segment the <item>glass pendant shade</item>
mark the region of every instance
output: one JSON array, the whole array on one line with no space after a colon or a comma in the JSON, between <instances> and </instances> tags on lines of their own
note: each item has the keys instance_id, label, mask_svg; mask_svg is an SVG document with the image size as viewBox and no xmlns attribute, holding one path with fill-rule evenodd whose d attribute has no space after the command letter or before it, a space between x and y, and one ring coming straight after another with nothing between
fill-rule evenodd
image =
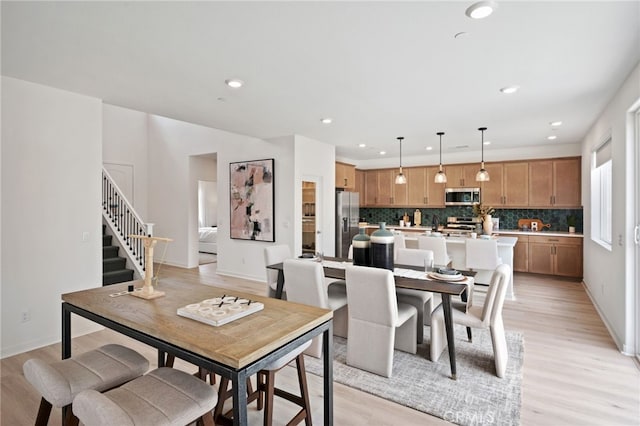
<instances>
[{"instance_id":1,"label":"glass pendant shade","mask_svg":"<svg viewBox=\"0 0 640 426\"><path fill-rule=\"evenodd\" d=\"M405 137L398 137L397 139L399 140L400 146L400 160L399 173L396 177L395 180L395 184L406 184L407 182L406 176L403 174L402 165L402 141Z\"/></svg>"},{"instance_id":2,"label":"glass pendant shade","mask_svg":"<svg viewBox=\"0 0 640 426\"><path fill-rule=\"evenodd\" d=\"M435 183L446 183L447 179L446 175L442 169L442 136L446 133L442 132L438 132L437 134L440 138L440 149L439 156L440 154L439 170L437 174L435 175L434 180Z\"/></svg>"},{"instance_id":3,"label":"glass pendant shade","mask_svg":"<svg viewBox=\"0 0 640 426\"><path fill-rule=\"evenodd\" d=\"M484 131L488 128L484 127L482 127L477 130L480 130L482 135L481 146L482 159L481 160L481 167L479 171L477 172L476 177L476 181L481 182L483 182L490 181L490 177L488 172L487 171L484 167L483 146L484 148Z\"/></svg>"},{"instance_id":4,"label":"glass pendant shade","mask_svg":"<svg viewBox=\"0 0 640 426\"><path fill-rule=\"evenodd\" d=\"M484 167L484 162L482 162L481 167L481 169L477 172L476 177L476 181L483 182L490 181L490 178L489 174Z\"/></svg>"}]
</instances>

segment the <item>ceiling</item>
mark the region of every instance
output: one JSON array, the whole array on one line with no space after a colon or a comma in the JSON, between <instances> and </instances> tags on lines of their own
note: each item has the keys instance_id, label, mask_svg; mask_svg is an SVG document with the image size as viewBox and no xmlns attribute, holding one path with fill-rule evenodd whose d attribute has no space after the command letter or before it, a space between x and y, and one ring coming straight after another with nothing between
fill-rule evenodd
<instances>
[{"instance_id":1,"label":"ceiling","mask_svg":"<svg viewBox=\"0 0 640 426\"><path fill-rule=\"evenodd\" d=\"M464 14L471 1L423 2L20 2L2 1L2 74L100 98L107 103L260 138L297 134L335 145L337 156L358 161L380 158L379 150L386 150L388 157L398 158L398 136L404 136L403 157L425 154L428 145L438 152L438 131L444 131L443 152L480 150L479 126L487 126L485 154L493 150L549 144L578 144L640 58L640 1L566 2L502 1L494 14L483 20L472 20ZM245 81L243 88L233 90L223 83L231 77ZM516 94L506 95L498 90L509 85L521 86ZM550 122L561 119L563 125L552 130ZM330 125L320 123L325 116L334 119ZM551 133L558 137L553 141L546 139Z\"/></svg>"}]
</instances>

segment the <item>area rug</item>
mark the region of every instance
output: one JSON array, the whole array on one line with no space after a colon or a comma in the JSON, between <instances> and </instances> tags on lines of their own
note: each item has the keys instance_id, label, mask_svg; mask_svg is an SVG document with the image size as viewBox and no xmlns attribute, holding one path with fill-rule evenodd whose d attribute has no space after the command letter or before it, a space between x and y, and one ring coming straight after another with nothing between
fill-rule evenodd
<instances>
[{"instance_id":1,"label":"area rug","mask_svg":"<svg viewBox=\"0 0 640 426\"><path fill-rule=\"evenodd\" d=\"M394 364L391 378L387 378L346 365L346 339L334 336L334 381L412 408L460 425L518 425L520 420L522 371L524 348L524 339L520 332L506 332L509 357L505 377L501 379L496 376L490 335L488 330L473 330L473 343L467 342L465 328L456 325L456 342L457 380L451 380L447 349L436 364L429 360L429 328L425 326L425 343L418 346L418 354L414 355L399 351L394 351ZM321 377L323 369L321 360L306 356L305 362L308 371Z\"/></svg>"}]
</instances>

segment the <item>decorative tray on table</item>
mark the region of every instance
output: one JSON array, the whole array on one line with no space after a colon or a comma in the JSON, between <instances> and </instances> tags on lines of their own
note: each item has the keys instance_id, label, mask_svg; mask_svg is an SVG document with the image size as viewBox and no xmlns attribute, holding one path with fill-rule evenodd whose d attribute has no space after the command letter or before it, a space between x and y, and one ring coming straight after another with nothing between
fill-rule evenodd
<instances>
[{"instance_id":1,"label":"decorative tray on table","mask_svg":"<svg viewBox=\"0 0 640 426\"><path fill-rule=\"evenodd\" d=\"M178 315L211 325L216 326L222 325L264 309L264 305L262 303L234 296L230 296L224 295L223 297L203 300L203 301L185 306L177 310Z\"/></svg>"}]
</instances>

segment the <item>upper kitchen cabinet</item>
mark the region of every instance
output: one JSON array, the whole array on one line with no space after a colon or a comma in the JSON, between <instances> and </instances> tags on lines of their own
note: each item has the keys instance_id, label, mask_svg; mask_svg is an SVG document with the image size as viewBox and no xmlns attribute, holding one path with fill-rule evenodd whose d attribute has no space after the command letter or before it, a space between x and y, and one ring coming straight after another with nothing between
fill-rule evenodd
<instances>
[{"instance_id":1,"label":"upper kitchen cabinet","mask_svg":"<svg viewBox=\"0 0 640 426\"><path fill-rule=\"evenodd\" d=\"M506 163L485 163L485 167L490 176L490 181L482 183L481 190L481 195L483 203L488 204L494 207L527 207L529 203L528 181L529 177L529 162L508 162Z\"/></svg>"},{"instance_id":2,"label":"upper kitchen cabinet","mask_svg":"<svg viewBox=\"0 0 640 426\"><path fill-rule=\"evenodd\" d=\"M405 168L404 172L407 178L407 196L409 205L419 207L426 207L428 202L426 175L427 175L427 167L415 167L413 168Z\"/></svg>"},{"instance_id":3,"label":"upper kitchen cabinet","mask_svg":"<svg viewBox=\"0 0 640 426\"><path fill-rule=\"evenodd\" d=\"M356 169L355 172L355 191L359 193L360 195L360 201L362 205L364 203L365 191L365 171Z\"/></svg>"},{"instance_id":4,"label":"upper kitchen cabinet","mask_svg":"<svg viewBox=\"0 0 640 426\"><path fill-rule=\"evenodd\" d=\"M335 187L338 188L351 190L355 190L356 186L356 171L354 165L339 162L335 162Z\"/></svg>"},{"instance_id":5,"label":"upper kitchen cabinet","mask_svg":"<svg viewBox=\"0 0 640 426\"><path fill-rule=\"evenodd\" d=\"M529 162L529 205L533 207L580 207L581 203L581 157L561 159L532 161Z\"/></svg>"},{"instance_id":6,"label":"upper kitchen cabinet","mask_svg":"<svg viewBox=\"0 0 640 426\"><path fill-rule=\"evenodd\" d=\"M434 176L439 171L438 167L413 167L411 168L405 168L404 171L407 177L407 206L412 207L444 207L444 184L438 184L434 182ZM396 195L396 200L402 199Z\"/></svg>"},{"instance_id":7,"label":"upper kitchen cabinet","mask_svg":"<svg viewBox=\"0 0 640 426\"><path fill-rule=\"evenodd\" d=\"M448 165L444 168L447 176L447 182L445 185L446 188L461 187L467 187L471 188L476 187L480 187L480 183L475 180L476 174L480 167L480 163L476 164L470 164Z\"/></svg>"},{"instance_id":8,"label":"upper kitchen cabinet","mask_svg":"<svg viewBox=\"0 0 640 426\"><path fill-rule=\"evenodd\" d=\"M370 170L365 171L365 194L363 206L407 206L407 184L399 185L395 184L395 177L398 171L396 168L392 169Z\"/></svg>"}]
</instances>

